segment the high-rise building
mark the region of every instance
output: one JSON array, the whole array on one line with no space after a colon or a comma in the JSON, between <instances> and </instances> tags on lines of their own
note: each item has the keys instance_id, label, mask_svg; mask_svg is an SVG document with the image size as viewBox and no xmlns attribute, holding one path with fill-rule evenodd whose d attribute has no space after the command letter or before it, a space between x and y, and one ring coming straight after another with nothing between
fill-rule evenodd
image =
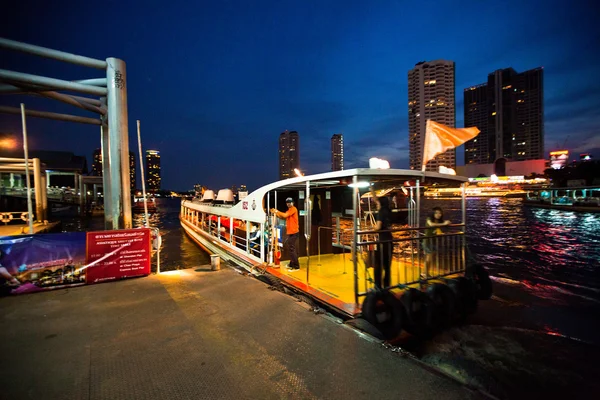
<instances>
[{"instance_id":1,"label":"high-rise building","mask_svg":"<svg viewBox=\"0 0 600 400\"><path fill-rule=\"evenodd\" d=\"M409 157L411 169L421 170L422 164L426 125L427 119L455 128L455 83L454 74L455 66L454 61L436 60L419 62L408 74L408 108L409 130ZM455 148L437 156L426 164L426 170L438 172L440 166L455 168L456 160Z\"/></svg>"},{"instance_id":2,"label":"high-rise building","mask_svg":"<svg viewBox=\"0 0 600 400\"><path fill-rule=\"evenodd\" d=\"M99 148L95 150L94 150L93 154L92 173L93 176L101 176L103 175L102 162L102 156L101 149Z\"/></svg>"},{"instance_id":3,"label":"high-rise building","mask_svg":"<svg viewBox=\"0 0 600 400\"><path fill-rule=\"evenodd\" d=\"M93 176L103 176L103 165L102 154L101 149L96 149L93 154L92 173ZM135 154L130 151L129 154L130 181L130 187L133 192L136 188L136 169Z\"/></svg>"},{"instance_id":4,"label":"high-rise building","mask_svg":"<svg viewBox=\"0 0 600 400\"><path fill-rule=\"evenodd\" d=\"M129 164L130 172L130 187L132 191L135 191L136 187L136 168L135 155L134 153L130 151L129 154L129 158L130 166Z\"/></svg>"},{"instance_id":5,"label":"high-rise building","mask_svg":"<svg viewBox=\"0 0 600 400\"><path fill-rule=\"evenodd\" d=\"M146 150L146 160L147 182L147 189L150 191L157 191L161 189L161 173L160 156L160 152L156 150Z\"/></svg>"},{"instance_id":6,"label":"high-rise building","mask_svg":"<svg viewBox=\"0 0 600 400\"><path fill-rule=\"evenodd\" d=\"M507 68L490 73L486 83L464 89L464 111L465 127L477 126L481 131L478 136L465 144L465 164L491 164L500 159L515 161L521 161L544 158L543 90L543 68L537 68L520 73L511 68Z\"/></svg>"},{"instance_id":7,"label":"high-rise building","mask_svg":"<svg viewBox=\"0 0 600 400\"><path fill-rule=\"evenodd\" d=\"M299 152L299 134L295 131L287 131L287 130L279 135L279 179L287 179L295 176L294 169L299 168L299 161L300 157Z\"/></svg>"},{"instance_id":8,"label":"high-rise building","mask_svg":"<svg viewBox=\"0 0 600 400\"><path fill-rule=\"evenodd\" d=\"M339 171L344 169L344 157L343 138L343 134L334 134L331 139L331 165L332 171Z\"/></svg>"}]
</instances>

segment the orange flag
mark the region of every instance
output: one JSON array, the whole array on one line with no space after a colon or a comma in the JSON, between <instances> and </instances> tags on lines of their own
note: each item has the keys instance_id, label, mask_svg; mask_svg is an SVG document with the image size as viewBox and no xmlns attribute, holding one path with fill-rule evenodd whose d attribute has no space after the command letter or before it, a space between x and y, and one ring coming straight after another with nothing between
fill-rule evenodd
<instances>
[{"instance_id":1,"label":"orange flag","mask_svg":"<svg viewBox=\"0 0 600 400\"><path fill-rule=\"evenodd\" d=\"M427 120L423 156L422 171L425 171L427 162L431 160L437 155L461 145L467 141L472 139L478 135L480 131L477 127L463 128L452 128L431 120Z\"/></svg>"}]
</instances>

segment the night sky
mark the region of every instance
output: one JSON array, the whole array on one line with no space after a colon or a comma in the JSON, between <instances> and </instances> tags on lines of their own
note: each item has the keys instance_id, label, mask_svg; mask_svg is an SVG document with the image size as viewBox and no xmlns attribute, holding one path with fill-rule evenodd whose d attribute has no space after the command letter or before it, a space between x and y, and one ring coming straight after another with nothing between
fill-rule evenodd
<instances>
[{"instance_id":1,"label":"night sky","mask_svg":"<svg viewBox=\"0 0 600 400\"><path fill-rule=\"evenodd\" d=\"M408 167L407 72L420 60L448 59L456 62L456 126L463 127L463 88L486 81L488 72L511 66L518 71L544 66L546 151L565 147L574 152L591 151L600 159L600 29L592 1L375 1L218 1L189 2L169 1L124 2L107 1L13 2L13 10L2 9L0 36L95 58L119 57L127 63L130 147L137 152L134 120L141 119L143 148L161 150L164 189L188 190L197 182L215 189L246 183L250 189L278 179L277 145L279 133L287 129L300 132L301 168L311 174L330 170L330 136L335 133L344 133L346 168L367 166L369 157L378 156L389 160L392 168ZM87 157L91 168L91 154L99 144L99 127L29 118L30 148L71 151ZM71 80L104 76L102 71L0 50L0 68ZM87 115L84 111L49 100L3 94L0 104L17 106L22 100L32 109ZM21 132L19 117L0 114L0 132ZM459 164L464 155L459 147Z\"/></svg>"}]
</instances>

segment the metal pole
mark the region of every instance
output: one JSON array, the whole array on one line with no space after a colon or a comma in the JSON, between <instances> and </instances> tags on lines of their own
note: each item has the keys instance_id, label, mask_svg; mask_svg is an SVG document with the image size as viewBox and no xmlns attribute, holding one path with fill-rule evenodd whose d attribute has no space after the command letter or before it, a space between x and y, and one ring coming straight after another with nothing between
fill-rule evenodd
<instances>
[{"instance_id":1,"label":"metal pole","mask_svg":"<svg viewBox=\"0 0 600 400\"><path fill-rule=\"evenodd\" d=\"M107 67L108 91L107 100L108 106L109 148L108 158L110 163L110 182L111 208L109 211L113 230L122 227L121 217L124 213L123 205L124 207L123 192L124 186L122 182L124 175L122 170L124 157L122 157L122 130L127 131L126 119L123 125L123 112L126 116L126 110L123 110L123 92L125 87L124 76L122 69L122 61L114 59L107 59L111 61Z\"/></svg>"},{"instance_id":2,"label":"metal pole","mask_svg":"<svg viewBox=\"0 0 600 400\"><path fill-rule=\"evenodd\" d=\"M18 82L43 86L48 88L66 90L100 96L103 96L107 94L107 89L105 88L94 86L58 79L12 71L3 69L0 69L0 81L13 83L14 82Z\"/></svg>"},{"instance_id":3,"label":"metal pole","mask_svg":"<svg viewBox=\"0 0 600 400\"><path fill-rule=\"evenodd\" d=\"M416 217L415 215L416 221L416 227L419 228L420 226L420 182L417 178L416 183Z\"/></svg>"},{"instance_id":4,"label":"metal pole","mask_svg":"<svg viewBox=\"0 0 600 400\"><path fill-rule=\"evenodd\" d=\"M47 186L48 182L46 174L42 174L41 177L41 188L42 190L41 194L42 198L42 202L43 216L42 221L47 221L49 213L48 212L47 191Z\"/></svg>"},{"instance_id":5,"label":"metal pole","mask_svg":"<svg viewBox=\"0 0 600 400\"><path fill-rule=\"evenodd\" d=\"M354 269L354 286L355 304L358 305L358 275L357 252L357 248L358 232L357 225L358 217L357 219L358 197L359 192L358 185L358 178L355 174L353 177L353 215L353 229L352 252L352 258Z\"/></svg>"},{"instance_id":6,"label":"metal pole","mask_svg":"<svg viewBox=\"0 0 600 400\"><path fill-rule=\"evenodd\" d=\"M41 169L40 162L39 158L34 158L33 161L34 186L36 211L36 218L37 222L43 222L44 215L43 214L42 198L41 177Z\"/></svg>"},{"instance_id":7,"label":"metal pole","mask_svg":"<svg viewBox=\"0 0 600 400\"><path fill-rule=\"evenodd\" d=\"M33 117L51 119L56 120L63 121L85 123L83 124L101 125L101 120L93 118L76 116L65 114L28 110L27 115ZM14 107L0 106L0 113L13 114L20 114L20 110Z\"/></svg>"},{"instance_id":8,"label":"metal pole","mask_svg":"<svg viewBox=\"0 0 600 400\"><path fill-rule=\"evenodd\" d=\"M312 221L311 220L311 213L310 190L310 181L307 181L306 184L305 210L305 233L306 245L307 265L307 269L306 274L307 284L309 284L310 259L309 244L310 246L311 230L312 226L311 225Z\"/></svg>"},{"instance_id":9,"label":"metal pole","mask_svg":"<svg viewBox=\"0 0 600 400\"><path fill-rule=\"evenodd\" d=\"M108 92L108 115L110 136L111 158L120 156L120 167L118 172L120 172L120 179L112 180L116 173L111 175L111 184L115 187L119 181L121 184L121 209L123 221L123 228L130 229L132 225L131 190L130 184L129 155L128 119L127 102L126 77L126 66L124 61L114 58L107 58L107 64ZM116 147L113 146L113 138L115 141ZM111 170L113 166L111 162Z\"/></svg>"},{"instance_id":10,"label":"metal pole","mask_svg":"<svg viewBox=\"0 0 600 400\"><path fill-rule=\"evenodd\" d=\"M461 221L463 225L466 224L466 183L462 183L461 186L461 203L462 215L462 219ZM463 226L463 230L465 229Z\"/></svg>"},{"instance_id":11,"label":"metal pole","mask_svg":"<svg viewBox=\"0 0 600 400\"><path fill-rule=\"evenodd\" d=\"M146 223L146 227L149 227L149 223L147 203L146 193L145 186L145 178L143 160L142 146L141 141L140 124L140 120L137 120L137 128L138 148L140 164L140 168L142 185L142 191L144 206L145 215Z\"/></svg>"},{"instance_id":12,"label":"metal pole","mask_svg":"<svg viewBox=\"0 0 600 400\"><path fill-rule=\"evenodd\" d=\"M7 39L0 38L0 47L43 57L71 63L84 66L100 69L106 68L106 62L104 61L61 51L55 50Z\"/></svg>"},{"instance_id":13,"label":"metal pole","mask_svg":"<svg viewBox=\"0 0 600 400\"><path fill-rule=\"evenodd\" d=\"M78 179L79 193L80 214L83 216L86 212L85 207L86 205L84 200L85 192L85 185L83 181L83 176L79 175L75 177Z\"/></svg>"},{"instance_id":14,"label":"metal pole","mask_svg":"<svg viewBox=\"0 0 600 400\"><path fill-rule=\"evenodd\" d=\"M118 229L118 225L113 225L112 213L113 207L111 185L111 173L110 175L111 166L109 154L110 152L109 141L109 130L106 116L102 116L102 124L100 128L101 134L101 152L102 166L103 188L104 218L105 229L107 230ZM106 108L106 98L100 98L102 103Z\"/></svg>"},{"instance_id":15,"label":"metal pole","mask_svg":"<svg viewBox=\"0 0 600 400\"><path fill-rule=\"evenodd\" d=\"M32 234L34 233L33 224L33 212L32 207L31 192L29 170L28 147L27 134L26 121L25 106L22 102L20 105L21 107L23 142L24 153L25 163L26 183L27 191L27 200L29 219L29 233Z\"/></svg>"}]
</instances>

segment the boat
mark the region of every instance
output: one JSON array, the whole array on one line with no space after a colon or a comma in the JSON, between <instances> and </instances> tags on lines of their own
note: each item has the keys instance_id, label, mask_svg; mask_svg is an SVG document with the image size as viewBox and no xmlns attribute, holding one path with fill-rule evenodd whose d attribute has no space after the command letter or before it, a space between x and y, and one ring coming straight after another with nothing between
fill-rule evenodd
<instances>
[{"instance_id":1,"label":"boat","mask_svg":"<svg viewBox=\"0 0 600 400\"><path fill-rule=\"evenodd\" d=\"M462 196L462 219L447 227L447 233L427 237L422 217L431 211L421 209L419 182L438 183L459 188L466 186L466 178L433 172L387 169L350 169L281 180L256 189L237 203L228 189L219 190L217 197L212 190L206 190L202 197L181 202L180 223L187 235L205 251L277 288L284 288L359 326L367 326L383 338L390 339L405 331L414 335L427 335L454 320L474 311L478 300L491 297L491 282L485 268L469 259L466 244L466 196ZM406 194L407 224L395 225L390 230L393 241L380 240L374 228L373 210L366 207L363 195L373 189L390 192L401 187ZM285 222L268 211L272 208L285 211L287 197L292 197L299 212L300 235L298 250L300 269L291 271L284 267L289 258L286 245ZM382 253L378 249L393 247L389 284L375 281L374 272ZM425 255L424 239L436 249L435 254Z\"/></svg>"},{"instance_id":2,"label":"boat","mask_svg":"<svg viewBox=\"0 0 600 400\"><path fill-rule=\"evenodd\" d=\"M132 209L133 213L145 213L146 209L144 205L144 198L141 196L135 196L134 201L132 205ZM150 213L155 213L157 210L156 201L157 200L153 197L148 196L146 203L147 211Z\"/></svg>"},{"instance_id":3,"label":"boat","mask_svg":"<svg viewBox=\"0 0 600 400\"><path fill-rule=\"evenodd\" d=\"M547 187L533 188L527 191L527 196L523 204L531 207L561 210L566 211L600 213L600 186L580 186L578 187Z\"/></svg>"},{"instance_id":4,"label":"boat","mask_svg":"<svg viewBox=\"0 0 600 400\"><path fill-rule=\"evenodd\" d=\"M465 195L469 198L486 198L493 197L516 198L522 198L526 197L527 191L520 189L514 189L490 187L467 186L465 189ZM462 194L460 188L447 188L429 187L425 190L424 195L427 198L442 199L460 199Z\"/></svg>"}]
</instances>

